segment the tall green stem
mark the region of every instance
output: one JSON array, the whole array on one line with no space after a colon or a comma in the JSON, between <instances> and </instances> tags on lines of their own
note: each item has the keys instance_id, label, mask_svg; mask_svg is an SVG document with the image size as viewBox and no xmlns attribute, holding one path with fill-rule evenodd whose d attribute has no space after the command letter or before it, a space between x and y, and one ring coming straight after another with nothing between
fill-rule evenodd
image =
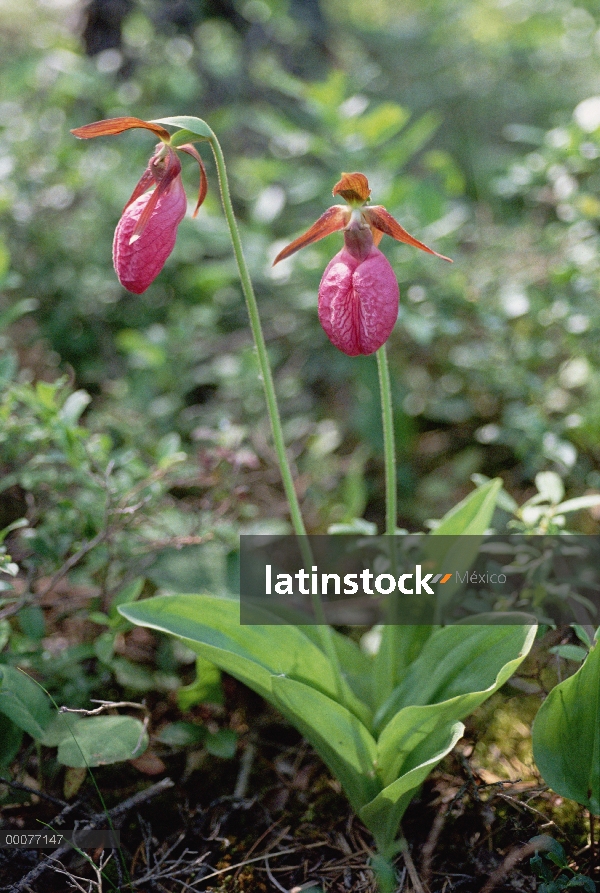
<instances>
[{"instance_id":1,"label":"tall green stem","mask_svg":"<svg viewBox=\"0 0 600 893\"><path fill-rule=\"evenodd\" d=\"M306 532L286 450L272 374L252 283L243 253L241 241L231 201L224 157L218 141L214 133L209 141L214 155L225 216L227 221L240 278L242 288L246 302L271 424L274 445L290 510L292 525L297 536L306 537Z\"/></svg>"},{"instance_id":2,"label":"tall green stem","mask_svg":"<svg viewBox=\"0 0 600 893\"><path fill-rule=\"evenodd\" d=\"M389 546L390 568L395 578L397 574L396 544L395 537L397 521L397 484L392 394L385 344L376 353L378 367L381 402L384 450L386 505L386 534L391 537ZM386 618L375 669L375 676L377 683L377 694L381 704L395 687L400 653L397 624L399 620L397 597L390 595L388 599Z\"/></svg>"},{"instance_id":3,"label":"tall green stem","mask_svg":"<svg viewBox=\"0 0 600 893\"><path fill-rule=\"evenodd\" d=\"M386 534L395 536L397 521L397 487L392 398L388 364L385 344L376 351L378 366L383 428L385 473L386 505Z\"/></svg>"},{"instance_id":4,"label":"tall green stem","mask_svg":"<svg viewBox=\"0 0 600 893\"><path fill-rule=\"evenodd\" d=\"M286 451L275 389L254 290L243 252L240 236L232 205L223 151L215 135L212 131L209 140L215 160L224 212L228 225L241 283L248 310L273 435L273 439L294 530L299 539L300 547L305 565L310 568L313 563L312 553L303 520ZM338 682L338 694L341 694L342 672L334 642L333 631L327 623L321 599L317 593L310 596L323 647L336 674Z\"/></svg>"}]
</instances>

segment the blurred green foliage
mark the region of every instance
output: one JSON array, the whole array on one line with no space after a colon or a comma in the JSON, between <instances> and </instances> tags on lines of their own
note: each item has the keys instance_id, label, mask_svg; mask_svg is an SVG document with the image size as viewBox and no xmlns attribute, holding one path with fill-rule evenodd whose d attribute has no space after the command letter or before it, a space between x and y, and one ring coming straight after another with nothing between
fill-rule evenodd
<instances>
[{"instance_id":1,"label":"blurred green foliage","mask_svg":"<svg viewBox=\"0 0 600 893\"><path fill-rule=\"evenodd\" d=\"M108 512L138 491L157 525L145 542L212 534L231 542L240 525L285 524L286 510L266 433L265 411L245 311L218 197L214 167L205 151L211 189L197 219L185 218L174 252L158 280L141 297L122 292L111 267L111 239L119 215L153 148L152 135L142 132L78 143L68 129L106 116L196 114L207 119L223 143L247 256L258 294L284 418L310 528L318 532L360 516L382 523L381 437L375 359L346 357L331 347L317 321L316 294L322 269L342 242L336 234L273 268L275 253L332 204L331 189L343 169L367 174L375 202L383 204L413 233L455 259L452 267L384 238L382 245L401 281L400 320L389 342L396 415L401 523L411 530L442 514L468 491L471 474L500 475L519 503L534 494L534 475L551 470L564 479L567 496L600 489L598 458L600 357L594 334L600 320L597 307L600 123L596 91L600 66L600 12L585 0L428 0L424 3L245 0L225 4L129 0L108 27L101 0L87 6L77 0L12 1L0 9L0 295L2 408L0 527L24 515L31 522L18 555L38 574L52 575L101 531ZM130 533L85 554L79 574L111 591L143 539L135 512ZM165 458L182 452L187 458L163 475ZM191 200L196 186L191 163L183 171ZM577 523L593 530L587 514Z\"/></svg>"}]
</instances>

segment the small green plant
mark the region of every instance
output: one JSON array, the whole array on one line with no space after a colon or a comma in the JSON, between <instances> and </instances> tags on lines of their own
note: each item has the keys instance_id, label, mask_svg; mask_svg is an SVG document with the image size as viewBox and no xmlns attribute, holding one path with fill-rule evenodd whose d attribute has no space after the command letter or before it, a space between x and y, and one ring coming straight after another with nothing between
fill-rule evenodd
<instances>
[{"instance_id":1,"label":"small green plant","mask_svg":"<svg viewBox=\"0 0 600 893\"><path fill-rule=\"evenodd\" d=\"M538 838L534 838L530 841L531 845L540 842L540 848L530 860L530 866L541 883L537 886L538 893L562 893L566 890L583 890L589 893L596 893L596 885L590 877L579 873L569 866L564 849L560 843L552 838L544 835ZM556 875L557 867L560 873Z\"/></svg>"},{"instance_id":2,"label":"small green plant","mask_svg":"<svg viewBox=\"0 0 600 893\"><path fill-rule=\"evenodd\" d=\"M105 716L81 717L71 713L60 713L53 709L51 700L42 688L24 673L13 667L0 664L0 767L8 766L18 751L25 732L38 744L58 749L57 758L62 765L73 767L92 767L127 760L141 755L148 745L148 737L143 722L131 716Z\"/></svg>"},{"instance_id":3,"label":"small green plant","mask_svg":"<svg viewBox=\"0 0 600 893\"><path fill-rule=\"evenodd\" d=\"M331 661L319 627L240 625L238 601L207 595L182 594L156 597L118 608L129 621L180 637L200 655L248 685L275 706L307 738L341 784L354 810L374 836L376 847L373 864L383 890L393 890L393 858L405 844L398 830L403 814L428 774L454 746L464 731L462 720L501 687L522 662L534 641L536 628L525 614L509 617L514 625L486 625L481 617L479 625L457 625L441 628L385 625L376 655L366 653L351 639L329 628L337 662ZM489 524L500 482L493 481L473 493L443 519L436 532L482 534Z\"/></svg>"}]
</instances>

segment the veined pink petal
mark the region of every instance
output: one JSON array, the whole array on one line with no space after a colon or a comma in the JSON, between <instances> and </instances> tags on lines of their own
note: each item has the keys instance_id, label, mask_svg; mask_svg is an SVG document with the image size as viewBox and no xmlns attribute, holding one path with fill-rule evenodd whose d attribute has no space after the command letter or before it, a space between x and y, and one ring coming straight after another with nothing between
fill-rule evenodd
<instances>
[{"instance_id":1,"label":"veined pink petal","mask_svg":"<svg viewBox=\"0 0 600 893\"><path fill-rule=\"evenodd\" d=\"M383 345L391 333L398 315L399 289L395 275L387 258L374 246L365 259L360 261L344 248L332 259L326 268L320 284L318 305L320 321L329 339L336 347L349 356L366 355L373 353Z\"/></svg>"},{"instance_id":2,"label":"veined pink petal","mask_svg":"<svg viewBox=\"0 0 600 893\"><path fill-rule=\"evenodd\" d=\"M125 288L135 294L140 294L145 291L161 271L175 244L177 228L186 213L187 201L180 175L177 175L157 199L152 199L156 192L148 192L140 196L125 209L116 228L113 244L113 262L119 280ZM156 202L149 218L139 236L132 241L136 227L146 207L151 200Z\"/></svg>"}]
</instances>

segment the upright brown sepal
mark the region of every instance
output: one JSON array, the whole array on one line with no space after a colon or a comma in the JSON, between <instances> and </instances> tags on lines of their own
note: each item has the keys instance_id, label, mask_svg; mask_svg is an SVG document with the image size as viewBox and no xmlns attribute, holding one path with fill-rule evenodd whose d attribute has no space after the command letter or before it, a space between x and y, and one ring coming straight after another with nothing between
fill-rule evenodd
<instances>
[{"instance_id":1,"label":"upright brown sepal","mask_svg":"<svg viewBox=\"0 0 600 893\"><path fill-rule=\"evenodd\" d=\"M170 133L163 127L157 124L150 123L134 117L118 117L95 122L70 130L76 137L84 139L93 138L100 136L113 135L121 133L127 130L140 128L150 130L164 142L169 142L170 138Z\"/></svg>"},{"instance_id":2,"label":"upright brown sepal","mask_svg":"<svg viewBox=\"0 0 600 893\"><path fill-rule=\"evenodd\" d=\"M367 178L361 173L355 172L353 173L342 173L341 179L334 187L332 191L333 195L341 195L345 200L351 204L367 202L371 194Z\"/></svg>"},{"instance_id":3,"label":"upright brown sepal","mask_svg":"<svg viewBox=\"0 0 600 893\"><path fill-rule=\"evenodd\" d=\"M371 226L383 233L388 235L396 240L413 246L447 261L452 262L450 258L444 256L433 250L409 234L395 219L386 209L381 206L374 206L363 210L363 216Z\"/></svg>"}]
</instances>

